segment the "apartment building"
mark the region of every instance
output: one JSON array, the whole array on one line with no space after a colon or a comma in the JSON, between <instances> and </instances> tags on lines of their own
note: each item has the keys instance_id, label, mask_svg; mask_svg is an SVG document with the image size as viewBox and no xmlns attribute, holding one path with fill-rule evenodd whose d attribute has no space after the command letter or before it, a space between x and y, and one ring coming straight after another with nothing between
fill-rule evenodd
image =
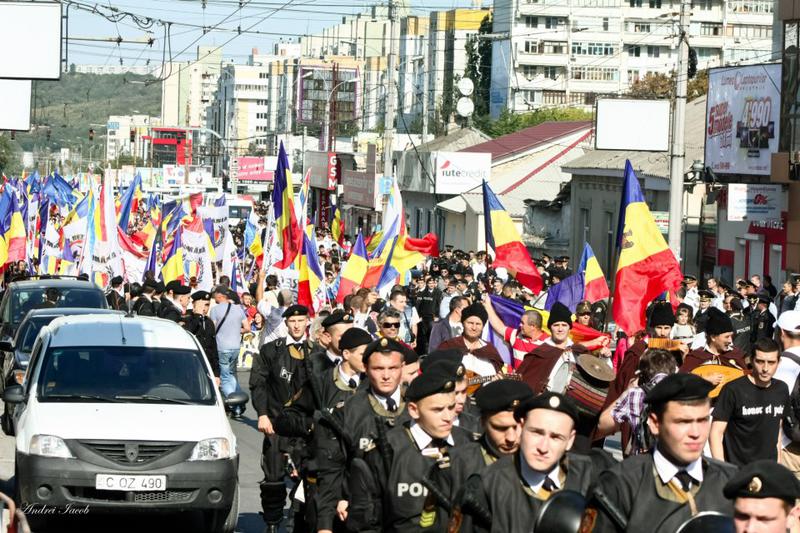
<instances>
[{"instance_id":1,"label":"apartment building","mask_svg":"<svg viewBox=\"0 0 800 533\"><path fill-rule=\"evenodd\" d=\"M201 47L197 47L197 55L195 60L186 62L175 62L168 64L165 68L166 79L162 82L162 107L161 115L164 125L186 127L207 127L210 118L209 113L214 100L217 87L217 81L222 65L222 51L215 47Z\"/></svg>"},{"instance_id":2,"label":"apartment building","mask_svg":"<svg viewBox=\"0 0 800 533\"><path fill-rule=\"evenodd\" d=\"M494 0L494 32L490 110L495 118L505 109L514 112L522 112L544 106L563 105L592 105L597 94L618 94L626 91L630 85L650 72L668 73L674 70L677 60L679 0ZM697 53L698 69L735 64L766 62L772 60L773 0L693 0L687 38L690 45Z\"/></svg>"}]
</instances>

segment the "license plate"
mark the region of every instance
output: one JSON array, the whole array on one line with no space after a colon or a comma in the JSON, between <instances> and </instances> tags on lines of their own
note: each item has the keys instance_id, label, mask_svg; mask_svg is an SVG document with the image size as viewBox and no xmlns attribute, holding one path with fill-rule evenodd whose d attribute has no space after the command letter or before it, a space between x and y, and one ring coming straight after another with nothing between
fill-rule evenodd
<instances>
[{"instance_id":1,"label":"license plate","mask_svg":"<svg viewBox=\"0 0 800 533\"><path fill-rule=\"evenodd\" d=\"M140 491L166 491L166 475L128 475L106 474L97 474L95 489L101 490Z\"/></svg>"}]
</instances>

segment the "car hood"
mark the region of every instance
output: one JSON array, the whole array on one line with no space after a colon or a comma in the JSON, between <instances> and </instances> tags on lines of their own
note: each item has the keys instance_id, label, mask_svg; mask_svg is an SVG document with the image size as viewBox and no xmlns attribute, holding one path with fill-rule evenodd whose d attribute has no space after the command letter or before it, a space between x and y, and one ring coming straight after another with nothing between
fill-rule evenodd
<instances>
[{"instance_id":1,"label":"car hood","mask_svg":"<svg viewBox=\"0 0 800 533\"><path fill-rule=\"evenodd\" d=\"M233 438L232 431L224 410L220 405L173 405L142 403L122 403L118 404L47 402L37 404L34 412L27 413L31 417L25 424L31 431L30 437L35 433L53 435L65 439L187 441L197 441L208 438L221 437Z\"/></svg>"}]
</instances>

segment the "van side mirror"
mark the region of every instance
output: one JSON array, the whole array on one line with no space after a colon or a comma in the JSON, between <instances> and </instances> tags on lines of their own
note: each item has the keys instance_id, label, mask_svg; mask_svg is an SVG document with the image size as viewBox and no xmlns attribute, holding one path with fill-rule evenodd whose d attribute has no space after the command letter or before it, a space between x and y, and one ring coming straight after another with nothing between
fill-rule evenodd
<instances>
[{"instance_id":1,"label":"van side mirror","mask_svg":"<svg viewBox=\"0 0 800 533\"><path fill-rule=\"evenodd\" d=\"M14 345L12 340L2 340L4 341L0 341L0 351L7 352L13 352L14 350Z\"/></svg>"},{"instance_id":2,"label":"van side mirror","mask_svg":"<svg viewBox=\"0 0 800 533\"><path fill-rule=\"evenodd\" d=\"M224 403L226 407L231 408L236 408L245 406L249 400L249 395L245 392L241 391L237 391L230 394L225 397Z\"/></svg>"},{"instance_id":3,"label":"van side mirror","mask_svg":"<svg viewBox=\"0 0 800 533\"><path fill-rule=\"evenodd\" d=\"M3 402L11 404L18 404L24 402L24 396L23 387L20 385L12 385L6 387L3 393Z\"/></svg>"}]
</instances>

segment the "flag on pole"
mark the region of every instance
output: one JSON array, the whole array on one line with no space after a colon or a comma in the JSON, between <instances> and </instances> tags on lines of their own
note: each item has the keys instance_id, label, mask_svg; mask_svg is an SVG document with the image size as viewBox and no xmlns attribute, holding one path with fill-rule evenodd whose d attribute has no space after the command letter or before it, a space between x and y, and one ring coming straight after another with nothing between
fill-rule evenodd
<instances>
[{"instance_id":1,"label":"flag on pole","mask_svg":"<svg viewBox=\"0 0 800 533\"><path fill-rule=\"evenodd\" d=\"M347 295L351 294L353 290L356 286L360 286L366 274L368 265L367 253L363 235L359 233L350 255L342 271L338 291L336 297L337 302L342 303Z\"/></svg>"},{"instance_id":2,"label":"flag on pole","mask_svg":"<svg viewBox=\"0 0 800 533\"><path fill-rule=\"evenodd\" d=\"M274 178L272 200L276 229L284 257L274 266L280 270L290 266L300 252L303 245L303 231L298 225L293 203L293 184L287 155L282 141L279 148L278 163Z\"/></svg>"},{"instance_id":3,"label":"flag on pole","mask_svg":"<svg viewBox=\"0 0 800 533\"><path fill-rule=\"evenodd\" d=\"M321 309L325 302L324 277L320 267L316 244L312 234L311 238L303 231L303 249L299 257L298 284L298 293L297 298L298 304L306 306L309 310L311 316L315 315Z\"/></svg>"},{"instance_id":4,"label":"flag on pole","mask_svg":"<svg viewBox=\"0 0 800 533\"><path fill-rule=\"evenodd\" d=\"M617 325L630 336L644 329L646 324L645 312L648 304L663 292L677 289L683 279L678 262L655 223L630 162L626 161L624 182L617 238L617 245L620 249L613 303L613 316Z\"/></svg>"},{"instance_id":5,"label":"flag on pole","mask_svg":"<svg viewBox=\"0 0 800 533\"><path fill-rule=\"evenodd\" d=\"M586 242L577 271L584 273L584 293L583 298L592 303L608 298L610 295L609 288L604 275L590 245Z\"/></svg>"},{"instance_id":6,"label":"flag on pole","mask_svg":"<svg viewBox=\"0 0 800 533\"><path fill-rule=\"evenodd\" d=\"M333 206L334 214L331 225L331 238L341 247L344 243L345 227L344 222L341 217L341 209L338 204Z\"/></svg>"},{"instance_id":7,"label":"flag on pole","mask_svg":"<svg viewBox=\"0 0 800 533\"><path fill-rule=\"evenodd\" d=\"M309 167L304 177L298 195L296 209L296 217L298 221L298 227L303 228L307 225L307 217L310 180L310 174L311 170Z\"/></svg>"},{"instance_id":8,"label":"flag on pole","mask_svg":"<svg viewBox=\"0 0 800 533\"><path fill-rule=\"evenodd\" d=\"M164 284L174 280L178 280L185 283L184 263L182 239L182 234L183 230L179 227L176 232L172 246L162 268L161 273Z\"/></svg>"},{"instance_id":9,"label":"flag on pole","mask_svg":"<svg viewBox=\"0 0 800 533\"><path fill-rule=\"evenodd\" d=\"M127 232L131 212L138 210L138 203L142 196L142 180L141 176L138 172L125 192L120 198L120 204L117 217L119 227L125 232Z\"/></svg>"},{"instance_id":10,"label":"flag on pole","mask_svg":"<svg viewBox=\"0 0 800 533\"><path fill-rule=\"evenodd\" d=\"M556 302L559 302L566 306L570 311L574 313L578 304L584 299L584 273L579 271L567 277L550 288L547 294L547 299L545 305L545 309L549 311Z\"/></svg>"},{"instance_id":11,"label":"flag on pole","mask_svg":"<svg viewBox=\"0 0 800 533\"><path fill-rule=\"evenodd\" d=\"M529 254L512 220L486 181L483 181L483 197L486 241L494 252L494 258L492 264L493 268L504 267L510 271L521 284L527 287L537 294L541 291L543 284L542 279Z\"/></svg>"}]
</instances>

